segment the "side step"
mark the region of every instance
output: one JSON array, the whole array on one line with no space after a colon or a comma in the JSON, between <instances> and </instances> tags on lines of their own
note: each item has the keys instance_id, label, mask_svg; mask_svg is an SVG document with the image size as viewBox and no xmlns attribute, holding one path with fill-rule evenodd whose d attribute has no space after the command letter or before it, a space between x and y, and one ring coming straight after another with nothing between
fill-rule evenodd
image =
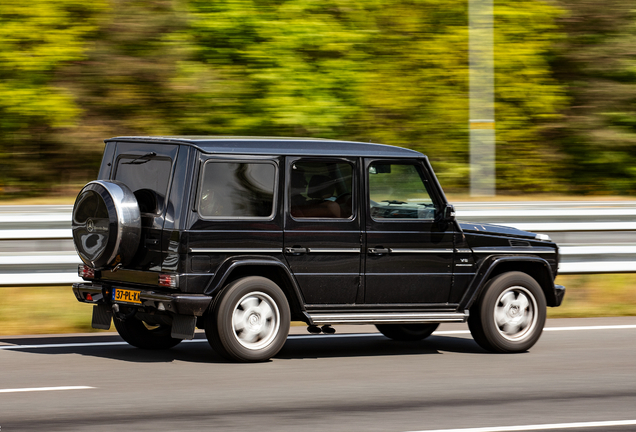
<instances>
[{"instance_id":1,"label":"side step","mask_svg":"<svg viewBox=\"0 0 636 432\"><path fill-rule=\"evenodd\" d=\"M403 324L426 323L461 322L466 322L470 312L467 310L462 313L454 312L420 312L366 313L306 313L312 325L333 324Z\"/></svg>"}]
</instances>

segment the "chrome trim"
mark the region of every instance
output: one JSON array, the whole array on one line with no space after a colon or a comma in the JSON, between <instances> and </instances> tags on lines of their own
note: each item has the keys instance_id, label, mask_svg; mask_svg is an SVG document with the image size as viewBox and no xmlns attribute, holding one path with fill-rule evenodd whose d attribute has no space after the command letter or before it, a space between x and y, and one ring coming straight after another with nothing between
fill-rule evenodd
<instances>
[{"instance_id":1,"label":"chrome trim","mask_svg":"<svg viewBox=\"0 0 636 432\"><path fill-rule=\"evenodd\" d=\"M273 221L276 215L279 197L278 194L280 168L278 162L270 157L260 158L256 157L236 158L230 155L227 159L212 157L206 157L203 154L202 161L202 166L198 175L199 185L197 189L197 193L195 205L196 210L201 220L219 221L224 220L242 220ZM274 177L272 208L270 215L264 216L232 216L228 215L216 216L206 216L201 213L200 209L201 199L207 163L228 163L251 164L264 164L273 165L275 170Z\"/></svg>"},{"instance_id":2,"label":"chrome trim","mask_svg":"<svg viewBox=\"0 0 636 432\"><path fill-rule=\"evenodd\" d=\"M468 249L456 249L455 252L458 253L472 253L472 250L467 248Z\"/></svg>"},{"instance_id":3,"label":"chrome trim","mask_svg":"<svg viewBox=\"0 0 636 432\"><path fill-rule=\"evenodd\" d=\"M106 191L112 201L117 221L114 249L104 265L109 265L116 259L118 255L122 256L125 265L128 263L136 251L138 247L141 236L141 217L137 201L130 189L122 183L118 183L111 181L96 180L90 182L85 185L80 194L89 186L94 184L99 185ZM125 244L126 255L120 249L123 241ZM111 223L109 213L109 222L108 233L110 237ZM103 196L98 193L102 201L107 205ZM96 267L95 260L91 261L92 267ZM133 255L126 257L128 251ZM73 213L73 224L75 224L74 219L74 210ZM96 258L101 258L101 254Z\"/></svg>"},{"instance_id":4,"label":"chrome trim","mask_svg":"<svg viewBox=\"0 0 636 432\"><path fill-rule=\"evenodd\" d=\"M502 253L507 254L512 253L535 254L556 253L556 250L552 248L538 247L511 248L505 249L499 249L491 248L483 247L485 248L476 247L472 249L476 253Z\"/></svg>"},{"instance_id":5,"label":"chrome trim","mask_svg":"<svg viewBox=\"0 0 636 432\"><path fill-rule=\"evenodd\" d=\"M282 249L268 248L254 248L250 249L234 248L190 248L189 251L191 253L282 253Z\"/></svg>"},{"instance_id":6,"label":"chrome trim","mask_svg":"<svg viewBox=\"0 0 636 432\"><path fill-rule=\"evenodd\" d=\"M455 264L456 267L471 267L475 264Z\"/></svg>"},{"instance_id":7,"label":"chrome trim","mask_svg":"<svg viewBox=\"0 0 636 432\"><path fill-rule=\"evenodd\" d=\"M307 313L313 324L364 324L387 323L399 324L420 323L460 322L466 322L469 315L468 309L462 313L453 312L449 313L439 312L422 312L382 313L315 313L313 314Z\"/></svg>"},{"instance_id":8,"label":"chrome trim","mask_svg":"<svg viewBox=\"0 0 636 432\"><path fill-rule=\"evenodd\" d=\"M416 273L418 272L406 273L401 272L399 273L369 273L371 272L364 273L368 276L391 276L389 277L396 276L448 276L452 275L451 271L449 270L448 272L442 273L432 273L434 272L426 273Z\"/></svg>"},{"instance_id":9,"label":"chrome trim","mask_svg":"<svg viewBox=\"0 0 636 432\"><path fill-rule=\"evenodd\" d=\"M361 249L359 248L307 248L307 253L361 253Z\"/></svg>"},{"instance_id":10,"label":"chrome trim","mask_svg":"<svg viewBox=\"0 0 636 432\"><path fill-rule=\"evenodd\" d=\"M390 253L428 253L432 254L443 253L454 253L455 250L446 248L447 249L421 249L401 248L389 248Z\"/></svg>"}]
</instances>

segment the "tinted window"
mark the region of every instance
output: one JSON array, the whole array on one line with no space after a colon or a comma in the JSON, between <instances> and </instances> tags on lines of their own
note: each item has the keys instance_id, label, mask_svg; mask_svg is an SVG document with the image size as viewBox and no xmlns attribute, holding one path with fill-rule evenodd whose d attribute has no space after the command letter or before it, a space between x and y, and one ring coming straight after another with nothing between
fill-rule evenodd
<instances>
[{"instance_id":1,"label":"tinted window","mask_svg":"<svg viewBox=\"0 0 636 432\"><path fill-rule=\"evenodd\" d=\"M200 189L198 210L201 216L209 218L268 218L272 216L276 178L276 168L274 164L268 163L244 163L207 161L204 166L203 175Z\"/></svg>"},{"instance_id":2,"label":"tinted window","mask_svg":"<svg viewBox=\"0 0 636 432\"><path fill-rule=\"evenodd\" d=\"M347 163L315 162L297 161L292 166L290 177L290 191L291 215L296 218L352 218L352 166Z\"/></svg>"},{"instance_id":3,"label":"tinted window","mask_svg":"<svg viewBox=\"0 0 636 432\"><path fill-rule=\"evenodd\" d=\"M372 163L369 170L370 214L375 220L388 219L416 219L431 220L435 218L435 207L428 191L420 167L409 164L402 164L380 163Z\"/></svg>"},{"instance_id":4,"label":"tinted window","mask_svg":"<svg viewBox=\"0 0 636 432\"><path fill-rule=\"evenodd\" d=\"M172 161L168 158L152 156L142 156L124 155L119 158L117 164L116 171L114 179L123 182L130 188L137 198L142 213L153 213L162 211L171 174L171 169Z\"/></svg>"}]
</instances>

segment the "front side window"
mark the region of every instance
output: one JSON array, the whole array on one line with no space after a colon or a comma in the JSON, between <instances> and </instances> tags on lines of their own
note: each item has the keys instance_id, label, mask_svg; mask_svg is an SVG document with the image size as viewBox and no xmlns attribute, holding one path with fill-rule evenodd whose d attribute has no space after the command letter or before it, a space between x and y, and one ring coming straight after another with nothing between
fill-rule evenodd
<instances>
[{"instance_id":1,"label":"front side window","mask_svg":"<svg viewBox=\"0 0 636 432\"><path fill-rule=\"evenodd\" d=\"M388 163L382 162L374 162L369 167L370 216L375 220L401 219L430 220L435 219L435 206L427 189L425 179L419 166L411 164Z\"/></svg>"},{"instance_id":2,"label":"front side window","mask_svg":"<svg viewBox=\"0 0 636 432\"><path fill-rule=\"evenodd\" d=\"M203 218L272 218L274 205L274 194L276 182L276 166L272 163L208 161L204 166L199 196L198 211Z\"/></svg>"},{"instance_id":3,"label":"front side window","mask_svg":"<svg viewBox=\"0 0 636 432\"><path fill-rule=\"evenodd\" d=\"M290 182L290 195L291 215L295 218L317 218L340 219L352 218L353 213L352 204L353 200L352 193L352 165L348 163L328 162L296 161L291 165Z\"/></svg>"}]
</instances>

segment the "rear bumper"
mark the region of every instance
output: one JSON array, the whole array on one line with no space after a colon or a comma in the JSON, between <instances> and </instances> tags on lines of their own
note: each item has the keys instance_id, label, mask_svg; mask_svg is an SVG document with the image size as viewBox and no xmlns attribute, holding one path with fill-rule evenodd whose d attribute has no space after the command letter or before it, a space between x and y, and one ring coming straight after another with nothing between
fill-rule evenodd
<instances>
[{"instance_id":1,"label":"rear bumper","mask_svg":"<svg viewBox=\"0 0 636 432\"><path fill-rule=\"evenodd\" d=\"M212 298L203 294L159 293L151 290L135 289L127 287L121 287L129 290L140 291L140 296L141 304L112 301L111 297L112 289L118 286L110 286L106 287L101 285L88 283L75 283L73 286L73 291L78 301L90 304L105 304L110 305L114 303L118 303L131 307L141 307L170 312L182 315L201 316L205 313L209 306Z\"/></svg>"}]
</instances>

